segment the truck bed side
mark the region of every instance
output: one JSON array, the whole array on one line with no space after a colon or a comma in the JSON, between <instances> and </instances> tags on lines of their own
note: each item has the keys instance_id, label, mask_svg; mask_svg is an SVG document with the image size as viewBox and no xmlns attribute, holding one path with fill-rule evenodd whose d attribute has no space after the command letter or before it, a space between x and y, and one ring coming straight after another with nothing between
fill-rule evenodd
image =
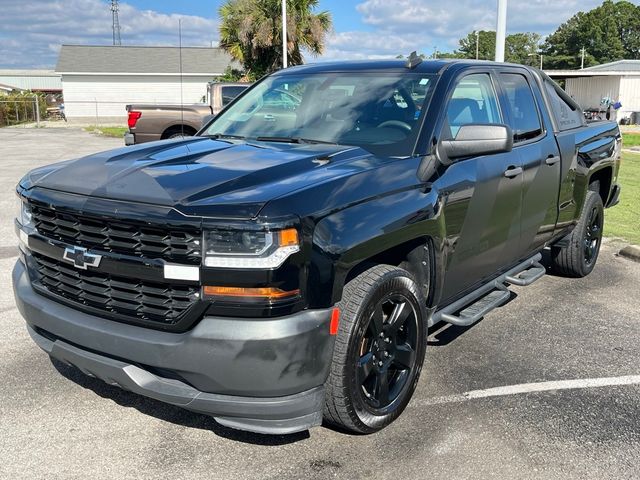
<instances>
[{"instance_id":1,"label":"truck bed side","mask_svg":"<svg viewBox=\"0 0 640 480\"><path fill-rule=\"evenodd\" d=\"M130 127L130 131L135 137L135 143L140 143L168 138L173 134L182 132L184 125L184 133L187 135L193 135L202 125L202 118L212 113L212 109L208 104L179 105L161 104L157 105L141 104L127 105L128 112L135 111L140 112L140 116L134 126Z\"/></svg>"}]
</instances>

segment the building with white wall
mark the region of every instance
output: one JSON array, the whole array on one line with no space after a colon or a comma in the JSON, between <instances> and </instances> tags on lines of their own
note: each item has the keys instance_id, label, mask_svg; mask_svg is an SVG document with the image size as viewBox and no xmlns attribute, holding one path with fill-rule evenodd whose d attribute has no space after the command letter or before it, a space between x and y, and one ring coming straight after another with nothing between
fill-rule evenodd
<instances>
[{"instance_id":1,"label":"building with white wall","mask_svg":"<svg viewBox=\"0 0 640 480\"><path fill-rule=\"evenodd\" d=\"M223 74L232 61L231 57L220 48L182 47L114 46L92 46L62 45L55 72L61 75L66 117L70 122L100 124L112 123L126 124L127 114L124 106L133 103L160 104L200 103L206 96L208 83Z\"/></svg>"},{"instance_id":2,"label":"building with white wall","mask_svg":"<svg viewBox=\"0 0 640 480\"><path fill-rule=\"evenodd\" d=\"M612 119L616 119L619 123L624 119L634 119L640 123L640 60L622 60L579 70L555 71L544 71L553 78L565 80L565 89L570 96L576 100L584 110L594 110L599 109L603 98L608 98L614 101L618 101L623 105L618 111L613 113Z\"/></svg>"}]
</instances>

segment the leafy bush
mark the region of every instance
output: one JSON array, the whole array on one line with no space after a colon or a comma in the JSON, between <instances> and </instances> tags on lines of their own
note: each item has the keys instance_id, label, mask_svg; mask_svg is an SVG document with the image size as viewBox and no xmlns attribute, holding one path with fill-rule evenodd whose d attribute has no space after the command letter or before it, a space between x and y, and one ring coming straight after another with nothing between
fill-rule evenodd
<instances>
[{"instance_id":1,"label":"leafy bush","mask_svg":"<svg viewBox=\"0 0 640 480\"><path fill-rule=\"evenodd\" d=\"M35 100L37 97L41 120L45 119L47 112L47 106L45 96L40 93L14 91L5 95L0 94L0 127L24 123L31 123L36 121L36 109Z\"/></svg>"}]
</instances>

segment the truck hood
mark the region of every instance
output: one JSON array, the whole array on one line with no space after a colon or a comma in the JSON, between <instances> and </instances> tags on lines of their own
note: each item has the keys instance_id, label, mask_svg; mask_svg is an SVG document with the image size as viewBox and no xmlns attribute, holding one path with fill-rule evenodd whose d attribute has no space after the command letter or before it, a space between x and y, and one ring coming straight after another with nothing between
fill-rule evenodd
<instances>
[{"instance_id":1,"label":"truck hood","mask_svg":"<svg viewBox=\"0 0 640 480\"><path fill-rule=\"evenodd\" d=\"M21 183L24 188L37 187L93 197L130 201L174 207L186 214L216 217L251 218L256 216L264 205L270 200L313 183L372 167L377 162L363 149L336 145L227 142L199 137L194 138L156 142L113 150L33 170Z\"/></svg>"}]
</instances>

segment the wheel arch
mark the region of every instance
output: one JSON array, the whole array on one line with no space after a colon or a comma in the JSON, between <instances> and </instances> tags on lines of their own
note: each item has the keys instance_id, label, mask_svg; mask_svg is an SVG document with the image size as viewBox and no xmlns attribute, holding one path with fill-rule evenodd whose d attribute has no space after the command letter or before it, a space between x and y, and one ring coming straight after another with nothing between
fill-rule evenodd
<instances>
[{"instance_id":1,"label":"wheel arch","mask_svg":"<svg viewBox=\"0 0 640 480\"><path fill-rule=\"evenodd\" d=\"M318 246L314 245L314 258L310 272L309 284L322 286L313 293L312 303L318 306L330 306L340 301L344 287L349 281L373 266L384 264L402 268L410 272L422 289L429 307L435 304L440 295L444 277L444 263L442 243L439 236L425 234L403 239L391 244L383 238L375 238L346 250L337 255L330 255L326 252L319 251Z\"/></svg>"},{"instance_id":2,"label":"wheel arch","mask_svg":"<svg viewBox=\"0 0 640 480\"><path fill-rule=\"evenodd\" d=\"M161 139L167 139L171 134L180 132L184 131L185 134L192 136L198 131L191 126L186 124L182 124L178 123L179 124L173 124L165 128L161 135Z\"/></svg>"},{"instance_id":3,"label":"wheel arch","mask_svg":"<svg viewBox=\"0 0 640 480\"><path fill-rule=\"evenodd\" d=\"M598 192L602 200L603 205L607 205L610 194L613 181L613 167L609 165L592 173L589 178L588 182L589 186L588 190Z\"/></svg>"}]
</instances>

